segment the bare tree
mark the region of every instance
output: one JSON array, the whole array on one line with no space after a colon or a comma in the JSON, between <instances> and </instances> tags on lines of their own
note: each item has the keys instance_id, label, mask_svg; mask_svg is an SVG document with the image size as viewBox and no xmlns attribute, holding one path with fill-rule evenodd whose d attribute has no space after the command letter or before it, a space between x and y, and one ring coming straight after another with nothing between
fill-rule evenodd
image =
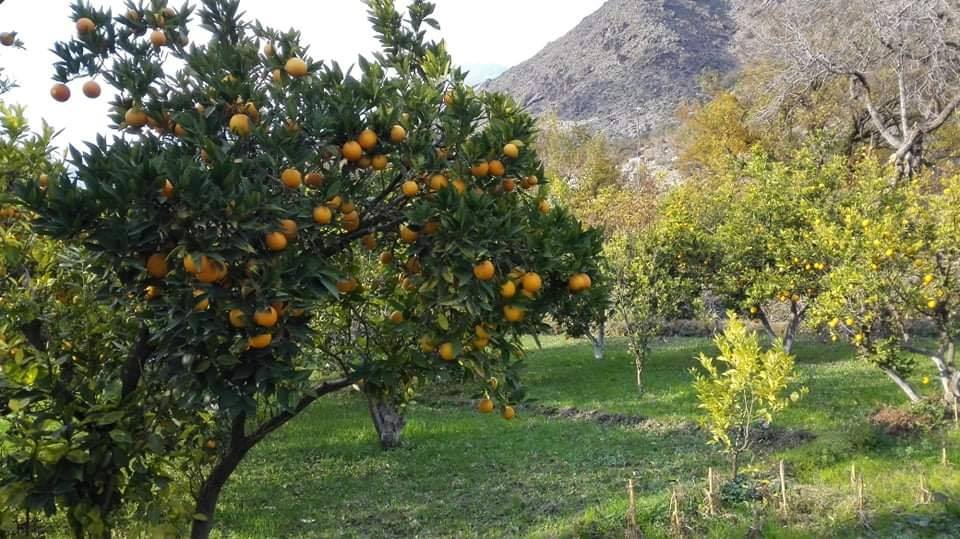
<instances>
[{"instance_id":1,"label":"bare tree","mask_svg":"<svg viewBox=\"0 0 960 539\"><path fill-rule=\"evenodd\" d=\"M898 168L900 178L912 176L924 163L924 139L943 126L960 105L960 0L782 0L767 3L762 11L761 38L763 53L778 63L782 69L772 86L771 109L780 107L793 97L807 93L831 79L842 77L850 81L851 96L862 105L879 142L892 149L890 159Z\"/></svg>"}]
</instances>

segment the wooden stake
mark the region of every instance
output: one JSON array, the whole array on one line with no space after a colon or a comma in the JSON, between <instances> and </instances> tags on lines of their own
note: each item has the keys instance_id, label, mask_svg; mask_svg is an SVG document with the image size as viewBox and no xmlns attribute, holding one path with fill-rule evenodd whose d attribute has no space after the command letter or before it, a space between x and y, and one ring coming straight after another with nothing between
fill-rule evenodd
<instances>
[{"instance_id":1,"label":"wooden stake","mask_svg":"<svg viewBox=\"0 0 960 539\"><path fill-rule=\"evenodd\" d=\"M680 496L676 487L675 486L672 492L670 503L671 509L671 529L674 535L679 537L683 535L683 527L680 509Z\"/></svg>"},{"instance_id":2,"label":"wooden stake","mask_svg":"<svg viewBox=\"0 0 960 539\"><path fill-rule=\"evenodd\" d=\"M862 473L857 475L857 516L862 525L866 525L865 501L864 498L864 485Z\"/></svg>"},{"instance_id":3,"label":"wooden stake","mask_svg":"<svg viewBox=\"0 0 960 539\"><path fill-rule=\"evenodd\" d=\"M712 467L708 467L708 485L706 493L708 510L708 514L711 516L716 516L716 507L714 485L714 472Z\"/></svg>"},{"instance_id":4,"label":"wooden stake","mask_svg":"<svg viewBox=\"0 0 960 539\"><path fill-rule=\"evenodd\" d=\"M636 505L633 479L629 479L627 488L629 503L627 515L628 525L627 531L625 535L627 539L643 539L644 535L642 531L637 527L636 516Z\"/></svg>"},{"instance_id":5,"label":"wooden stake","mask_svg":"<svg viewBox=\"0 0 960 539\"><path fill-rule=\"evenodd\" d=\"M918 500L919 504L924 505L930 503L931 499L931 492L927 486L926 481L925 474L921 474L919 479L919 483Z\"/></svg>"},{"instance_id":6,"label":"wooden stake","mask_svg":"<svg viewBox=\"0 0 960 539\"><path fill-rule=\"evenodd\" d=\"M943 466L947 466L948 464L947 449L945 443L942 447L941 454L941 463Z\"/></svg>"},{"instance_id":7,"label":"wooden stake","mask_svg":"<svg viewBox=\"0 0 960 539\"><path fill-rule=\"evenodd\" d=\"M852 463L851 466L850 478L851 486L856 487L857 483L857 478L856 467L855 463Z\"/></svg>"},{"instance_id":8,"label":"wooden stake","mask_svg":"<svg viewBox=\"0 0 960 539\"><path fill-rule=\"evenodd\" d=\"M789 514L788 503L787 498L785 478L785 468L784 461L781 459L779 463L779 470L781 493L781 508L785 516Z\"/></svg>"}]
</instances>

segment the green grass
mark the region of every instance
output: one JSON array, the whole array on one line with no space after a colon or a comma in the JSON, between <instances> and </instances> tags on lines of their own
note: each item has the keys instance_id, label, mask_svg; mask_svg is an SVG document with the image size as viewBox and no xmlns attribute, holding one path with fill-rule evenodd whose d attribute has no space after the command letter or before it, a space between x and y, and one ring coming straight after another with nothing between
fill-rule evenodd
<instances>
[{"instance_id":1,"label":"green grass","mask_svg":"<svg viewBox=\"0 0 960 539\"><path fill-rule=\"evenodd\" d=\"M877 370L853 359L849 349L804 342L796 350L800 375L811 393L777 420L780 427L808 431L816 438L794 447L766 449L747 462L746 469L762 485L781 457L788 463L794 513L787 519L762 502L729 504L723 516L707 518L697 511L708 465L726 472L726 464L694 426L697 414L689 371L699 351L711 349L707 340L680 340L659 345L645 371L645 394L638 396L631 362L621 342L614 341L605 360L596 362L587 343L546 337L543 349L530 352L525 380L536 404L642 416L652 420L639 426L604 426L587 420L548 418L527 409L512 423L456 405L412 405L403 448L385 453L378 448L363 399L353 393L326 398L254 450L228 485L219 508L219 534L223 537L492 537L623 536L627 503L625 481L632 477L637 485L637 518L648 537L669 534L669 497L675 485L682 493L685 523L693 536L724 537L746 535L752 527L766 537L956 537L960 532L960 472L939 465L941 443L946 441L953 461L960 466L960 431L897 439L878 434L867 424L867 415L879 405L904 402L896 387ZM869 529L857 522L849 476L852 462L864 472ZM915 501L918 471L926 473L933 488L949 499L921 506ZM914 382L930 370L915 373Z\"/></svg>"}]
</instances>

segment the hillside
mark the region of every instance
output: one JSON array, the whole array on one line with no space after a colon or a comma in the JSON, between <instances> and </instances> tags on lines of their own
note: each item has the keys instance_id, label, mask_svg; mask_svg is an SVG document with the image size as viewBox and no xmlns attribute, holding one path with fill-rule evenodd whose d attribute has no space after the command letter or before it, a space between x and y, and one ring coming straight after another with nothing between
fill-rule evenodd
<instances>
[{"instance_id":1,"label":"hillside","mask_svg":"<svg viewBox=\"0 0 960 539\"><path fill-rule=\"evenodd\" d=\"M488 89L507 92L536 114L552 110L563 120L586 122L614 136L634 138L647 136L674 125L676 107L684 100L699 96L699 77L705 72L729 73L740 65L736 53L738 20L745 20L746 0L610 0L561 38L549 44L538 54L484 85Z\"/></svg>"}]
</instances>

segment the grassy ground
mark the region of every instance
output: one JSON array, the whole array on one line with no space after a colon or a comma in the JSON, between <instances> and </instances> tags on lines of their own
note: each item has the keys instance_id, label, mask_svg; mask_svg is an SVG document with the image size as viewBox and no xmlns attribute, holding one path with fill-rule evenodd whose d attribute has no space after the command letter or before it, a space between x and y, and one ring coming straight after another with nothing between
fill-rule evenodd
<instances>
[{"instance_id":1,"label":"grassy ground","mask_svg":"<svg viewBox=\"0 0 960 539\"><path fill-rule=\"evenodd\" d=\"M776 435L745 468L762 492L781 457L787 464L793 513L786 518L765 500L725 504L723 516L702 517L700 505L708 465L726 472L726 464L695 427L696 407L689 374L696 353L710 348L703 340L676 341L659 346L646 372L646 392L638 397L631 364L621 343L614 342L604 362L593 361L589 346L579 342L547 338L543 349L530 354L526 380L539 407L570 407L650 418L641 424L606 425L581 417L550 417L531 409L522 410L519 418L511 423L455 405L416 405L410 410L404 448L384 453L376 445L364 401L352 394L326 399L254 450L226 488L219 516L221 537L496 537L623 537L627 504L625 482L632 477L637 489L637 519L648 537L670 534L669 499L675 487L680 493L684 524L690 536L744 537L753 529L766 537L958 537L960 529L960 430L901 438L890 438L869 427L867 416L879 406L904 402L897 389L877 370L852 359L849 349L804 342L796 351L800 373L811 394L782 416ZM857 519L849 469L854 463L862 470L866 494L866 527ZM925 473L933 490L944 495L931 504L917 505L918 472ZM955 465L946 468L938 462L944 442Z\"/></svg>"}]
</instances>

